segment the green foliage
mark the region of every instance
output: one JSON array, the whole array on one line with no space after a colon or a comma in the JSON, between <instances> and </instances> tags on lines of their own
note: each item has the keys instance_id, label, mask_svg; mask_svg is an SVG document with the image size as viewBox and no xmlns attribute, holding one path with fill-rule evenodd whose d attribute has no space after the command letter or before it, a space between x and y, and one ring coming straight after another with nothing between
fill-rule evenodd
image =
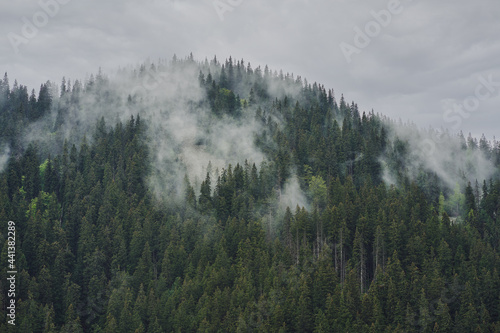
<instances>
[{"instance_id":1,"label":"green foliage","mask_svg":"<svg viewBox=\"0 0 500 333\"><path fill-rule=\"evenodd\" d=\"M88 138L60 140L49 150L36 145L22 146L20 130L52 109L57 110L56 137L68 107L78 107L80 98L93 96L106 87L103 77L83 86L75 83L72 91L64 89L60 98L51 98L45 85L39 98L30 98L21 86L10 88L6 79L0 83L0 127L15 152L0 175L1 256L7 258L6 220L16 220L17 243L19 332L234 332L261 331L278 332L430 332L491 331L500 326L500 229L499 224L500 180L484 182L481 194L475 185L457 185L453 192L437 183L436 178L424 171L417 182L411 182L406 171L410 144L402 140L388 138L388 129L380 117L372 113L360 115L356 104L349 105L342 97L338 106L333 93L322 86L261 70L230 60L222 66L215 60L200 65L199 83L206 92L205 104L217 119L227 117L238 120L247 111L264 130L255 135L255 143L267 157L259 166L252 161L225 165L215 173L210 163L204 180L178 179L184 190L180 204L167 192L168 205L153 195L148 183L151 166L147 122L138 116L109 126L103 118L97 120ZM283 207L291 175L297 176L300 192L311 207ZM395 169L396 186L385 186L379 156L385 155L388 167ZM283 89L283 93L270 97L270 82ZM0 314L6 319L6 296L0 296ZM7 276L5 266L0 273L3 282ZM173 66L185 66L183 61L175 60ZM11 122L12 128L5 127L3 120ZM491 150L491 159L499 152ZM8 331L1 322L0 331ZM286 93L292 88L296 95Z\"/></svg>"},{"instance_id":2,"label":"green foliage","mask_svg":"<svg viewBox=\"0 0 500 333\"><path fill-rule=\"evenodd\" d=\"M450 216L458 216L462 215L465 209L465 195L461 192L459 184L456 184L453 195L450 196L449 201L445 204L446 210Z\"/></svg>"},{"instance_id":3,"label":"green foliage","mask_svg":"<svg viewBox=\"0 0 500 333\"><path fill-rule=\"evenodd\" d=\"M327 196L327 187L325 182L321 176L312 176L310 181L309 184L309 189L312 195L313 201L315 205L322 207L326 204Z\"/></svg>"}]
</instances>

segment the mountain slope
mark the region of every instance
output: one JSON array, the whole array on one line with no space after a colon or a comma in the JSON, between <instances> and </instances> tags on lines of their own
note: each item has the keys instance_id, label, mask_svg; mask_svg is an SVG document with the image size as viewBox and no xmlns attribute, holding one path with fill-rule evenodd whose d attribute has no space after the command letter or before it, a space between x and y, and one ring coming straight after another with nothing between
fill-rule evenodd
<instances>
[{"instance_id":1,"label":"mountain slope","mask_svg":"<svg viewBox=\"0 0 500 333\"><path fill-rule=\"evenodd\" d=\"M0 179L0 202L2 257L7 258L7 220L16 224L17 303L16 326L20 332L84 332L256 331L403 331L493 331L500 329L499 223L500 181L498 177L500 154L499 143L433 131L422 131L409 124L399 124L372 112L365 113L321 85L230 59L197 62L191 57L120 70L113 78L100 73L82 82L63 81L60 87L50 82L42 85L38 97L16 82L11 88L6 75L0 86L0 129L4 164ZM8 277L6 268L1 270L2 282Z\"/></svg>"}]
</instances>

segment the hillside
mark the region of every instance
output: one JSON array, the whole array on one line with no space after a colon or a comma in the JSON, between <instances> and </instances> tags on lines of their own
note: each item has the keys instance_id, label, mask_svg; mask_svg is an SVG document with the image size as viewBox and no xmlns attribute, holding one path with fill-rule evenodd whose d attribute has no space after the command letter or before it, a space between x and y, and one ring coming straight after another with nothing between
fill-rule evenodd
<instances>
[{"instance_id":1,"label":"hillside","mask_svg":"<svg viewBox=\"0 0 500 333\"><path fill-rule=\"evenodd\" d=\"M1 332L335 332L500 332L500 142L437 130L424 129L387 118L373 111L363 111L333 90L294 75L253 66L239 59L194 61L193 55L121 69L110 77L100 71L81 81L42 84L38 94L17 82L10 84L7 73L0 85L0 242L4 263L9 258L8 221L15 222L16 327L0 322ZM5 264L0 272L2 316L8 318L10 268Z\"/></svg>"}]
</instances>

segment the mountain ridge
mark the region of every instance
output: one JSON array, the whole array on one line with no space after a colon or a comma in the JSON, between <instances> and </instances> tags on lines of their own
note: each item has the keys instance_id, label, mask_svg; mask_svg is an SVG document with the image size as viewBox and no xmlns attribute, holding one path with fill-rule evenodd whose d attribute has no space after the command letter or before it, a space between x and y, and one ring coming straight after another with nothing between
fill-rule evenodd
<instances>
[{"instance_id":1,"label":"mountain ridge","mask_svg":"<svg viewBox=\"0 0 500 333\"><path fill-rule=\"evenodd\" d=\"M423 131L411 125L398 125L373 111L361 113L355 103L335 98L334 91L316 83L229 59L196 62L192 55L182 59L144 64L110 78L100 72L85 82L63 80L59 89L50 82L42 85L38 97L16 83L11 89L6 75L0 86L0 137L5 167L0 174L0 213L2 252L5 258L7 221L16 222L18 270L18 331L62 332L263 331L302 332L345 331L395 332L440 331L446 332L495 331L500 327L499 223L500 181L500 143L437 131Z\"/></svg>"}]
</instances>

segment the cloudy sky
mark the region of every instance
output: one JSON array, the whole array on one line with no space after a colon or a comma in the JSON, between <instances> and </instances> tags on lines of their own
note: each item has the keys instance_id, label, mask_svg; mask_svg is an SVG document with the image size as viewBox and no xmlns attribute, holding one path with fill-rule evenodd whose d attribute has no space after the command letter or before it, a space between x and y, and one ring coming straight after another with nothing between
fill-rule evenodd
<instances>
[{"instance_id":1,"label":"cloudy sky","mask_svg":"<svg viewBox=\"0 0 500 333\"><path fill-rule=\"evenodd\" d=\"M291 73L334 89L338 98L342 92L348 101L354 100L362 111L374 111L405 122L410 121L422 127L448 128L452 132L462 131L479 137L483 132L489 139L500 138L500 3L496 0L443 0L439 1L421 0L272 0L105 0L20 0L13 2L4 1L0 6L0 69L7 72L12 85L14 79L38 92L40 84L49 80L59 84L63 76L72 80L82 79L101 68L109 75L121 66L135 65L147 59L170 58L175 54L183 59L191 52L197 60L212 59L215 54L221 60L231 57L251 62L252 67L268 65L272 69Z\"/></svg>"}]
</instances>

